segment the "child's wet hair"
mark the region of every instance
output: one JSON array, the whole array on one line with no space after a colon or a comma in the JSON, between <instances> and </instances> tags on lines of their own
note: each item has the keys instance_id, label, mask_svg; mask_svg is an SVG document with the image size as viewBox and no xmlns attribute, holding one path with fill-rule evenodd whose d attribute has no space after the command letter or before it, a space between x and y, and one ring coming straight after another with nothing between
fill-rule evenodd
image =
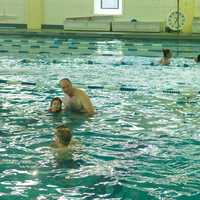
<instances>
[{"instance_id":1,"label":"child's wet hair","mask_svg":"<svg viewBox=\"0 0 200 200\"><path fill-rule=\"evenodd\" d=\"M168 53L171 53L171 50L167 48L164 48L162 49L164 57L166 57L170 54Z\"/></svg>"},{"instance_id":2,"label":"child's wet hair","mask_svg":"<svg viewBox=\"0 0 200 200\"><path fill-rule=\"evenodd\" d=\"M60 103L61 104L62 104L62 100L58 97L54 97L51 101L50 105L51 107L54 101L59 101Z\"/></svg>"},{"instance_id":3,"label":"child's wet hair","mask_svg":"<svg viewBox=\"0 0 200 200\"><path fill-rule=\"evenodd\" d=\"M59 101L60 105L61 105L59 111L63 110L62 109L62 101L59 97L55 97L51 100L50 105L51 108L54 101Z\"/></svg>"},{"instance_id":4,"label":"child's wet hair","mask_svg":"<svg viewBox=\"0 0 200 200\"><path fill-rule=\"evenodd\" d=\"M63 124L59 125L54 129L68 128Z\"/></svg>"},{"instance_id":5,"label":"child's wet hair","mask_svg":"<svg viewBox=\"0 0 200 200\"><path fill-rule=\"evenodd\" d=\"M200 54L199 54L196 59L196 62L200 62Z\"/></svg>"},{"instance_id":6,"label":"child's wet hair","mask_svg":"<svg viewBox=\"0 0 200 200\"><path fill-rule=\"evenodd\" d=\"M56 135L58 138L60 142L61 143L65 145L68 145L70 143L72 136L72 135L70 131L70 129L69 129L64 125L60 125L56 127Z\"/></svg>"}]
</instances>

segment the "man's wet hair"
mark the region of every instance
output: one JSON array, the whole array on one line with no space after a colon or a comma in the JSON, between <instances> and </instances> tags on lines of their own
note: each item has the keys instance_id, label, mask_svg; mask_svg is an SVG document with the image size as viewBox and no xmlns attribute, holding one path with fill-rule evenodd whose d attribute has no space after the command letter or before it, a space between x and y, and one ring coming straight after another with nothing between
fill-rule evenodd
<instances>
[{"instance_id":1,"label":"man's wet hair","mask_svg":"<svg viewBox=\"0 0 200 200\"><path fill-rule=\"evenodd\" d=\"M59 81L61 82L62 81L66 81L70 83L71 84L73 83L69 80L71 79L65 78L64 78Z\"/></svg>"}]
</instances>

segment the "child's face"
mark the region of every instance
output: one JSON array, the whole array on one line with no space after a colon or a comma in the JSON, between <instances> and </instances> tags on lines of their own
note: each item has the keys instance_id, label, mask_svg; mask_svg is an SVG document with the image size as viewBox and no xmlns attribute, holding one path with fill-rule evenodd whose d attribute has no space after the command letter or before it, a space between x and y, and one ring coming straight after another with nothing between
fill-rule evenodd
<instances>
[{"instance_id":1,"label":"child's face","mask_svg":"<svg viewBox=\"0 0 200 200\"><path fill-rule=\"evenodd\" d=\"M60 101L56 100L55 99L52 103L51 108L52 113L53 112L57 112L61 110L61 105Z\"/></svg>"}]
</instances>

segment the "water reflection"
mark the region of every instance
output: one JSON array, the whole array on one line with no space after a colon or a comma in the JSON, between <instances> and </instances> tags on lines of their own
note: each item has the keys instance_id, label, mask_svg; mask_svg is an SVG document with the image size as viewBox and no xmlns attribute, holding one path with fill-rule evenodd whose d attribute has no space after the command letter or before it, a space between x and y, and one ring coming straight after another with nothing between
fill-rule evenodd
<instances>
[{"instance_id":1,"label":"water reflection","mask_svg":"<svg viewBox=\"0 0 200 200\"><path fill-rule=\"evenodd\" d=\"M198 174L199 166L199 136L198 93L189 101L184 95L163 93L162 91L169 88L179 91L185 91L185 87L199 89L199 68L194 66L186 68L178 67L176 65L163 68L159 66L146 66L153 58L130 57L131 65L121 66L112 66L120 58L112 57L106 58L91 55L87 57L75 57L67 56L59 59L62 64L56 62L52 63L53 58L44 58L38 61L34 58L30 58L30 62L13 65L17 58L5 58L2 62L3 68L0 73L1 78L13 80L17 78L38 83L34 88L27 86L1 84L0 91L0 147L1 195L8 199L29 197L34 199L41 198L53 198L58 199L62 197L70 199L109 199L113 198L130 199L176 199L187 196L189 198L198 194L199 184ZM56 83L63 77L70 77L73 81L78 83L86 89L98 111L92 118L73 113L63 112L56 114L47 112L50 100L55 96L62 96L62 92ZM71 129L73 136L79 143L77 148L71 152L55 152L50 146L54 136L54 128L62 124ZM134 92L119 91L120 84L132 85L138 90ZM102 90L89 90L86 85L98 85L109 86ZM95 63L88 64L87 60L91 60Z\"/></svg>"}]
</instances>

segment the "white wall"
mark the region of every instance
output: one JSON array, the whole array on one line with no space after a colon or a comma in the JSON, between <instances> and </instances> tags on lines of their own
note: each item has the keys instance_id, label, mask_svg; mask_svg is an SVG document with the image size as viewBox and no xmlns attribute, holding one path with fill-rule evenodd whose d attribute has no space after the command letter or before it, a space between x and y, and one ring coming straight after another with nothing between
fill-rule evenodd
<instances>
[{"instance_id":1,"label":"white wall","mask_svg":"<svg viewBox=\"0 0 200 200\"><path fill-rule=\"evenodd\" d=\"M124 5L123 16L122 16L115 20L125 21L131 19L129 18L134 18L140 21L161 21L165 20L170 10L175 9L176 5L175 0L130 0L125 0L124 3Z\"/></svg>"},{"instance_id":2,"label":"white wall","mask_svg":"<svg viewBox=\"0 0 200 200\"><path fill-rule=\"evenodd\" d=\"M123 0L123 12L122 16L118 16L114 17L114 21L126 21L132 18L136 18L137 20L144 21L165 21L169 14L172 10L176 10L177 2L176 0ZM94 15L94 0L44 0L44 24L62 24L64 19L67 17L92 16ZM196 0L197 7L195 15L200 16L200 0Z\"/></svg>"},{"instance_id":3,"label":"white wall","mask_svg":"<svg viewBox=\"0 0 200 200\"><path fill-rule=\"evenodd\" d=\"M93 14L93 0L44 0L44 20L43 24L54 24L59 25L63 24L65 18L68 17L73 17L88 16L92 16Z\"/></svg>"},{"instance_id":4,"label":"white wall","mask_svg":"<svg viewBox=\"0 0 200 200\"><path fill-rule=\"evenodd\" d=\"M200 0L196 0L196 4L195 15L196 17L200 17Z\"/></svg>"},{"instance_id":5,"label":"white wall","mask_svg":"<svg viewBox=\"0 0 200 200\"><path fill-rule=\"evenodd\" d=\"M26 8L26 0L0 0L0 23L10 23L25 24L27 20ZM9 18L9 16L12 16L12 18Z\"/></svg>"},{"instance_id":6,"label":"white wall","mask_svg":"<svg viewBox=\"0 0 200 200\"><path fill-rule=\"evenodd\" d=\"M115 16L114 20L126 21L132 18L135 18L141 21L165 21L170 11L176 9L176 0L123 0L123 16ZM43 24L56 25L62 25L65 18L70 17L90 16L94 15L94 9L93 0L43 0ZM0 23L12 23L27 24L27 2L30 0L0 0ZM200 0L196 0L196 4L197 6L195 10L195 16L200 16ZM10 16L16 16L16 18L10 19L6 19L6 17L2 17L3 14Z\"/></svg>"}]
</instances>

